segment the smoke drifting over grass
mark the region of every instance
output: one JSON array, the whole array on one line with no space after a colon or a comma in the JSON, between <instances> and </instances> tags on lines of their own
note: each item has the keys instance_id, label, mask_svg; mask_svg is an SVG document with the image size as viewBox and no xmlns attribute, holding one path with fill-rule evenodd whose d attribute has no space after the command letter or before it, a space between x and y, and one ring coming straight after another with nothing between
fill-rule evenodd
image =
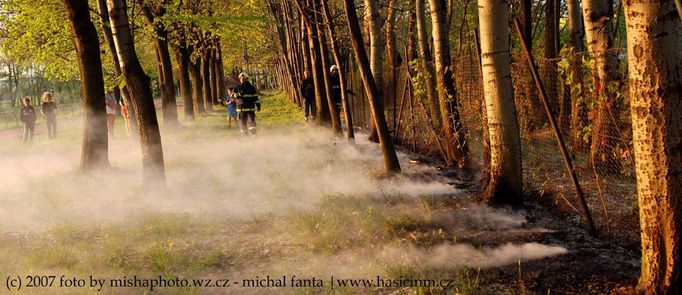
<instances>
[{"instance_id":1,"label":"smoke drifting over grass","mask_svg":"<svg viewBox=\"0 0 682 295\"><path fill-rule=\"evenodd\" d=\"M265 130L258 138L242 138L237 133L210 129L202 132L192 129L175 134L167 134L163 136L168 188L162 191L145 191L141 185L141 157L138 144L126 138L117 138L110 143L110 159L114 169L90 176L83 176L76 172L79 161L78 139L72 135L70 143L54 142L55 148L47 146L50 142L24 146L17 142L12 148L23 150L0 159L0 217L1 231L35 230L66 222L77 224L94 224L122 220L127 217L153 213L184 214L242 219L267 214L281 214L294 210L309 209L325 195L373 196L383 194L399 195L409 197L428 195L454 194L458 191L442 179L415 182L404 176L390 179L374 177L383 170L379 146L360 140L354 146L336 138L326 130L308 126ZM405 155L401 155L404 170L424 172L435 168L408 163Z\"/></svg>"},{"instance_id":2,"label":"smoke drifting over grass","mask_svg":"<svg viewBox=\"0 0 682 295\"><path fill-rule=\"evenodd\" d=\"M508 243L499 247L483 247L479 249L469 244L441 244L430 250L419 249L412 245L403 247L388 247L382 254L385 260L391 263L401 265L411 265L426 268L436 268L441 269L458 267L463 266L479 268L488 268L502 266L525 261L534 260L560 255L568 253L568 250L562 247L545 245L537 243L516 244Z\"/></svg>"}]
</instances>

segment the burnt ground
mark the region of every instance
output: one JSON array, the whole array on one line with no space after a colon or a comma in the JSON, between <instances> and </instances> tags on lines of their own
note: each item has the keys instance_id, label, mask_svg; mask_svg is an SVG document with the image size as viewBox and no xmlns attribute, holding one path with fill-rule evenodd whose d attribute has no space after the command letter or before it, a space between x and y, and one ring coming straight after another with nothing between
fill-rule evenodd
<instances>
[{"instance_id":1,"label":"burnt ground","mask_svg":"<svg viewBox=\"0 0 682 295\"><path fill-rule=\"evenodd\" d=\"M475 246L491 246L509 243L525 243L534 242L565 247L569 250L567 254L505 266L480 270L478 288L475 294L633 294L639 276L641 255L638 241L634 239L640 228L632 228L632 217L624 218L627 222L613 223L607 233L600 227L596 236L590 235L580 215L568 206L559 204L554 197L545 192L541 194L536 191L532 191L524 197L524 203L521 208L509 209L521 213L526 217L526 222L518 229L499 231L492 229L481 229L477 232L469 232L460 238L460 242L470 243ZM481 202L484 188L478 179L479 171L464 172L453 170L443 170L439 168L441 175L455 180L457 187L466 189L466 201ZM439 161L414 154L410 154L411 158L433 166L442 166ZM426 179L432 176L423 175Z\"/></svg>"}]
</instances>

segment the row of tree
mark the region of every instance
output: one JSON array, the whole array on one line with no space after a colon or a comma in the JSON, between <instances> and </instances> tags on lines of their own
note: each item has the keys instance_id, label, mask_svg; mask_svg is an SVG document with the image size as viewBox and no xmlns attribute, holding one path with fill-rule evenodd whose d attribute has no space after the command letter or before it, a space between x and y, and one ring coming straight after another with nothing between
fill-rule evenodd
<instances>
[{"instance_id":1,"label":"row of tree","mask_svg":"<svg viewBox=\"0 0 682 295\"><path fill-rule=\"evenodd\" d=\"M646 293L675 294L680 288L680 230L682 226L681 176L682 166L682 128L680 96L682 92L682 55L677 48L682 41L682 23L673 1L632 1L619 3L614 15L614 4L609 1L549 0L536 3L526 0L515 3L516 10L507 1L479 0L477 19L481 68L484 102L484 129L486 148L487 199L493 203L519 204L523 196L520 132L511 74L512 48L510 33L511 16L518 15L522 34L531 41L525 45L533 50L533 7L544 9L544 58L558 59L561 42L559 20L564 14L568 19L569 39L564 43L567 53L581 53L585 48L590 55L594 82L597 95L589 117L585 93L568 90L564 96L559 95L558 79L546 81L547 94L553 99L559 98L559 124L579 130L591 124L591 162L596 166L612 163L614 153L609 142L620 129L613 116L618 114L620 90L614 83L621 83L618 52L614 49L613 32L623 20L618 17L623 5L627 26L630 97L642 232L643 259L640 286ZM339 64L341 69L360 72L373 120L371 138L378 136L389 173L400 170L384 115L384 102L391 97L384 93L395 88L396 81L385 82L405 58L416 63L409 76L420 78L426 89L429 117L447 146L444 161L451 166L466 167L469 153L459 112L457 92L453 78L451 21L456 1L435 0L385 1L364 0L364 28L360 26L354 0L341 1L299 0L293 2L270 0L268 5L275 20L280 52L279 81L295 102L301 103L300 82L304 71L311 72L315 82L318 124L331 125L333 132L341 132L339 114L335 114L325 71L331 63ZM536 115L528 128L538 128L549 121L542 108L528 111ZM402 58L397 50L396 39L404 40L407 51ZM545 68L545 76L558 76L556 63ZM343 96L344 118L351 124L347 97ZM574 65L582 62L578 54L569 54L567 58ZM527 99L538 100L538 89L529 89ZM460 13L467 15L468 1ZM352 128L348 128L347 138L353 138ZM539 107L540 103L528 103L530 107ZM580 71L580 67L572 66L570 71ZM430 12L431 20L426 20L426 12Z\"/></svg>"}]
</instances>

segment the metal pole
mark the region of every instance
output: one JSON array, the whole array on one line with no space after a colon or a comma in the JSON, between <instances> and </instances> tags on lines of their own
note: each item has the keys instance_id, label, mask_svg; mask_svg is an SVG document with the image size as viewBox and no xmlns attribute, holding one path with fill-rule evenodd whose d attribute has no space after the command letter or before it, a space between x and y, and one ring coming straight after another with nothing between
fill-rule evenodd
<instances>
[{"instance_id":1,"label":"metal pole","mask_svg":"<svg viewBox=\"0 0 682 295\"><path fill-rule=\"evenodd\" d=\"M588 206L574 170L571 160L552 111L549 105L544 86L538 73L538 70L531 52L528 50L527 41L522 32L519 19L515 17L514 21L515 27L520 39L522 47L524 51L532 73L532 75L540 93L541 98L552 127L554 134L559 145L566 168L570 176L576 191L577 199L580 204L588 224L590 234L596 236L597 234L595 226Z\"/></svg>"}]
</instances>

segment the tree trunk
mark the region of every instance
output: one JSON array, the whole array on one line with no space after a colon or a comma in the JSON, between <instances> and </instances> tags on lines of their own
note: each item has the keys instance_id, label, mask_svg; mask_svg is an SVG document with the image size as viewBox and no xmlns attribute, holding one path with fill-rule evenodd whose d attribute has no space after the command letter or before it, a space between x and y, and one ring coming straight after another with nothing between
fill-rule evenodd
<instances>
[{"instance_id":1,"label":"tree trunk","mask_svg":"<svg viewBox=\"0 0 682 295\"><path fill-rule=\"evenodd\" d=\"M148 185L165 185L165 171L161 138L151 90L149 77L144 72L136 54L131 32L129 25L125 0L107 0L114 38L123 74L132 99L137 121L139 126L140 138L143 160L143 184Z\"/></svg>"},{"instance_id":2,"label":"tree trunk","mask_svg":"<svg viewBox=\"0 0 682 295\"><path fill-rule=\"evenodd\" d=\"M201 75L203 90L203 102L206 112L214 112L213 103L213 91L211 83L210 73L211 51L209 44L205 43L202 48L201 63Z\"/></svg>"},{"instance_id":3,"label":"tree trunk","mask_svg":"<svg viewBox=\"0 0 682 295\"><path fill-rule=\"evenodd\" d=\"M434 125L440 128L442 120L439 101L437 96L435 72L433 64L433 60L428 42L425 11L426 10L425 3L426 0L416 0L416 14L417 30L418 46L419 44L421 70L425 80L426 96L428 100L430 109L430 118Z\"/></svg>"},{"instance_id":4,"label":"tree trunk","mask_svg":"<svg viewBox=\"0 0 682 295\"><path fill-rule=\"evenodd\" d=\"M372 114L374 117L380 145L382 148L385 166L388 173L398 173L401 169L388 128L385 117L382 103L377 93L376 85L373 78L369 64L369 60L365 52L361 30L358 21L354 0L344 0L344 5L352 43L362 78L364 87L367 94Z\"/></svg>"},{"instance_id":5,"label":"tree trunk","mask_svg":"<svg viewBox=\"0 0 682 295\"><path fill-rule=\"evenodd\" d=\"M193 99L189 73L190 63L190 54L187 46L187 42L185 38L181 38L179 44L176 48L176 54L179 71L180 90L184 106L184 114L186 119L193 120L195 119L195 107Z\"/></svg>"},{"instance_id":6,"label":"tree trunk","mask_svg":"<svg viewBox=\"0 0 682 295\"><path fill-rule=\"evenodd\" d=\"M206 112L204 101L203 86L203 82L201 74L201 63L200 58L197 57L194 62L190 61L190 76L192 88L192 96L193 104L195 108L195 114L205 114Z\"/></svg>"},{"instance_id":7,"label":"tree trunk","mask_svg":"<svg viewBox=\"0 0 682 295\"><path fill-rule=\"evenodd\" d=\"M115 77L120 77L122 73L120 62L117 53L109 18L106 0L98 0L98 10L101 20L101 24L104 40L106 42L112 57L112 61L114 74ZM136 120L129 119L135 117L135 111L132 105L131 96L126 86L122 86L120 90L122 94L124 104L128 109L128 116L132 131L139 130Z\"/></svg>"},{"instance_id":8,"label":"tree trunk","mask_svg":"<svg viewBox=\"0 0 682 295\"><path fill-rule=\"evenodd\" d=\"M218 87L219 85L217 70L217 50L215 47L215 43L211 48L211 53L209 62L210 84L212 91L211 90L212 97L212 101L214 105L219 103L221 100L221 98Z\"/></svg>"},{"instance_id":9,"label":"tree trunk","mask_svg":"<svg viewBox=\"0 0 682 295\"><path fill-rule=\"evenodd\" d=\"M327 102L329 107L329 111L332 123L332 129L335 134L341 135L342 131L339 113L336 111L336 107L333 96L333 92L330 80L331 73L327 70L323 70L323 74L326 94L327 98ZM321 59L322 67L325 69L329 69L331 66L328 58L329 54L326 42L325 34L323 32L319 24L322 20L316 18L316 24L318 24L317 30L319 35L318 36L319 45L321 53ZM342 88L342 92L346 91Z\"/></svg>"},{"instance_id":10,"label":"tree trunk","mask_svg":"<svg viewBox=\"0 0 682 295\"><path fill-rule=\"evenodd\" d=\"M639 0L625 1L625 11L627 26L628 58L631 108L642 246L642 262L639 288L647 294L679 294L682 289L682 259L681 255L682 209L682 132L682 53L679 49L682 45L682 23L676 12L673 1L654 2Z\"/></svg>"},{"instance_id":11,"label":"tree trunk","mask_svg":"<svg viewBox=\"0 0 682 295\"><path fill-rule=\"evenodd\" d=\"M516 204L522 202L522 174L520 138L513 92L510 67L511 59L509 48L509 17L507 0L483 0L478 2L479 8L480 44L481 48L483 89L485 98L490 141L490 180L487 190L487 201L491 203Z\"/></svg>"},{"instance_id":12,"label":"tree trunk","mask_svg":"<svg viewBox=\"0 0 682 295\"><path fill-rule=\"evenodd\" d=\"M386 44L385 48L386 56L386 63L387 67L386 72L388 76L386 83L387 87L385 87L388 91L385 95L386 106L393 106L391 114L393 121L392 127L395 133L397 116L396 111L397 99L396 95L397 85L396 69L398 60L396 46L396 22L397 0L389 0L387 10L387 15L385 25L385 36ZM396 138L397 134L393 136Z\"/></svg>"},{"instance_id":13,"label":"tree trunk","mask_svg":"<svg viewBox=\"0 0 682 295\"><path fill-rule=\"evenodd\" d=\"M316 105L316 117L318 125L328 124L331 120L325 89L324 75L323 71L329 70L323 68L321 60L322 58L319 45L316 41L319 33L310 12L299 2L302 0L296 0L296 4L297 4L305 25L308 37L308 43L310 55L309 61L312 69L312 75L315 87Z\"/></svg>"},{"instance_id":14,"label":"tree trunk","mask_svg":"<svg viewBox=\"0 0 682 295\"><path fill-rule=\"evenodd\" d=\"M544 43L544 55L547 60L544 65L545 73L545 79L544 79L547 97L552 101L560 101L558 86L558 78L557 60L559 53L559 11L560 5L559 0L546 0L545 5L545 18ZM558 104L554 110L556 115L562 107Z\"/></svg>"},{"instance_id":15,"label":"tree trunk","mask_svg":"<svg viewBox=\"0 0 682 295\"><path fill-rule=\"evenodd\" d=\"M216 79L218 99L222 101L226 97L226 93L225 84L223 63L222 56L222 51L220 39L216 39L216 58L215 56L216 63Z\"/></svg>"},{"instance_id":16,"label":"tree trunk","mask_svg":"<svg viewBox=\"0 0 682 295\"><path fill-rule=\"evenodd\" d=\"M328 7L327 1L322 1L322 11L324 15L326 25L331 42L331 46L334 60L338 67L339 82L341 89L341 95L342 107L347 125L347 130L346 137L349 141L353 141L355 137L354 132L354 128L351 109L348 99L348 95L346 91L347 87L346 84L347 84L344 67L342 67L340 51L339 52L338 40L336 36L331 14Z\"/></svg>"},{"instance_id":17,"label":"tree trunk","mask_svg":"<svg viewBox=\"0 0 682 295\"><path fill-rule=\"evenodd\" d=\"M434 54L435 60L436 78L438 85L438 90L440 109L442 116L442 125L447 148L447 156L445 160L448 166L455 165L460 167L464 167L466 163L468 154L468 148L465 139L465 131L461 121L458 105L457 96L453 77L449 41L449 35L447 25L447 2L444 0L429 0L431 8L432 24L432 34L434 42Z\"/></svg>"},{"instance_id":18,"label":"tree trunk","mask_svg":"<svg viewBox=\"0 0 682 295\"><path fill-rule=\"evenodd\" d=\"M104 85L99 40L96 29L90 18L88 0L63 0L72 29L72 36L78 57L81 80L81 87L83 102L84 124L80 167L82 171L89 171L109 166L108 153L108 137L106 121L106 112L104 94Z\"/></svg>"},{"instance_id":19,"label":"tree trunk","mask_svg":"<svg viewBox=\"0 0 682 295\"><path fill-rule=\"evenodd\" d=\"M585 93L583 81L582 55L584 51L583 39L585 35L583 19L579 0L568 0L567 5L569 20L569 46L573 49L569 51L572 55L570 58L570 75L572 76L573 84L577 84L580 86L567 85L568 89L565 93L570 94L571 100L570 123L570 136L572 145L575 151L582 149L584 141L581 135L587 123L587 106L583 97Z\"/></svg>"},{"instance_id":20,"label":"tree trunk","mask_svg":"<svg viewBox=\"0 0 682 295\"><path fill-rule=\"evenodd\" d=\"M597 102L592 115L591 161L597 167L603 167L616 164L618 162L614 154L614 139L618 138L617 133L618 126L613 118L619 118L619 108L616 102L616 93L610 90L610 82L619 80L617 52L612 50L613 42L611 19L613 15L612 1L594 0L584 0L583 5L583 15L585 22L588 51L594 60L593 67L594 86L597 91Z\"/></svg>"},{"instance_id":21,"label":"tree trunk","mask_svg":"<svg viewBox=\"0 0 682 295\"><path fill-rule=\"evenodd\" d=\"M143 4L143 10L148 24L154 28L155 36L152 38L155 46L159 71L159 86L161 90L162 98L162 107L164 123L169 126L175 126L179 125L177 113L177 108L175 88L173 74L173 70L170 53L168 46L168 32L165 26L162 22L155 21L155 17L161 17L166 13L162 8L156 15L149 6Z\"/></svg>"},{"instance_id":22,"label":"tree trunk","mask_svg":"<svg viewBox=\"0 0 682 295\"><path fill-rule=\"evenodd\" d=\"M382 34L382 22L380 12L376 0L364 0L365 8L365 22L368 27L369 44L370 50L369 52L370 68L376 84L377 90L377 94L383 105L385 105L385 97L383 71L384 42ZM374 123L370 127L369 141L378 142L378 135Z\"/></svg>"}]
</instances>

